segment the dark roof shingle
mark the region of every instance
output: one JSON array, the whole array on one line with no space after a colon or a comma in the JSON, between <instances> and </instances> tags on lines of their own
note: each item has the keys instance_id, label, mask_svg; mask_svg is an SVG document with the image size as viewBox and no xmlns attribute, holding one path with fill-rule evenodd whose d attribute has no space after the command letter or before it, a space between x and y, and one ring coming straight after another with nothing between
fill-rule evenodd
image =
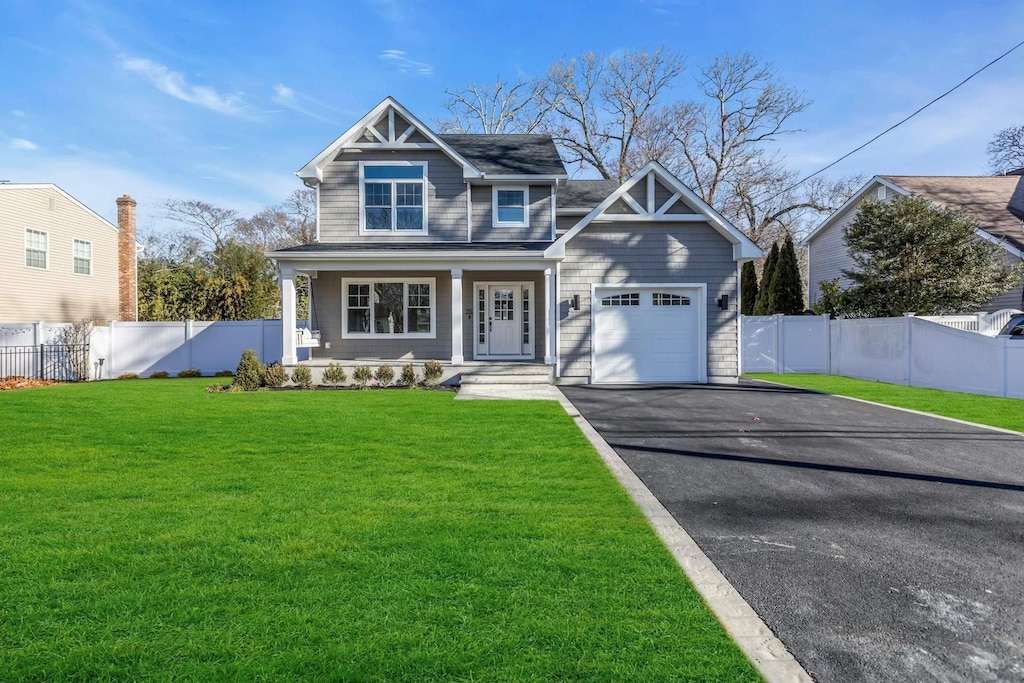
<instances>
[{"instance_id":1,"label":"dark roof shingle","mask_svg":"<svg viewBox=\"0 0 1024 683\"><path fill-rule=\"evenodd\" d=\"M526 134L446 134L438 136L478 169L488 174L545 175L566 175L566 171L553 141L550 135Z\"/></svg>"},{"instance_id":2,"label":"dark roof shingle","mask_svg":"<svg viewBox=\"0 0 1024 683\"><path fill-rule=\"evenodd\" d=\"M583 180L570 180L558 189L557 202L559 208L574 209L593 209L612 193L619 188L620 184L616 180L590 179Z\"/></svg>"}]
</instances>

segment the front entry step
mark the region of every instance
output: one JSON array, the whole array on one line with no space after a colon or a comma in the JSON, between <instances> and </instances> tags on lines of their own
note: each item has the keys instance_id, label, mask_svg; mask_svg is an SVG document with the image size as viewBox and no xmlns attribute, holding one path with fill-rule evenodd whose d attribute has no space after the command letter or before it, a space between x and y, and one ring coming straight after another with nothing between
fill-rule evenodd
<instances>
[{"instance_id":1,"label":"front entry step","mask_svg":"<svg viewBox=\"0 0 1024 683\"><path fill-rule=\"evenodd\" d=\"M553 384L553 367L546 365L509 363L511 364L491 364L465 368L461 370L460 384Z\"/></svg>"}]
</instances>

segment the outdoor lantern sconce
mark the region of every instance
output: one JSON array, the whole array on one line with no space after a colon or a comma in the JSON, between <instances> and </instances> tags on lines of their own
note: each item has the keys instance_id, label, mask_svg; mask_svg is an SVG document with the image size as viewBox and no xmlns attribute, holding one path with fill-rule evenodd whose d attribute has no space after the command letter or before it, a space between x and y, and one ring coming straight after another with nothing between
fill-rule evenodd
<instances>
[{"instance_id":1,"label":"outdoor lantern sconce","mask_svg":"<svg viewBox=\"0 0 1024 683\"><path fill-rule=\"evenodd\" d=\"M569 302L570 306L570 310L580 310L580 298L579 294L573 294Z\"/></svg>"},{"instance_id":2,"label":"outdoor lantern sconce","mask_svg":"<svg viewBox=\"0 0 1024 683\"><path fill-rule=\"evenodd\" d=\"M722 294L717 301L718 305L721 310L727 310L729 305L729 294Z\"/></svg>"}]
</instances>

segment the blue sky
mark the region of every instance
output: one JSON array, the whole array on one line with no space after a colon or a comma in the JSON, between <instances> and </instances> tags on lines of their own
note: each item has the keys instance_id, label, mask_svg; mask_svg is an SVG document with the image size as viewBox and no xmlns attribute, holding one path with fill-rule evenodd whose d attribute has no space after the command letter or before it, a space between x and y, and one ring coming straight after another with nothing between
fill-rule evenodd
<instances>
[{"instance_id":1,"label":"blue sky","mask_svg":"<svg viewBox=\"0 0 1024 683\"><path fill-rule=\"evenodd\" d=\"M795 122L803 131L780 144L790 166L807 173L818 168L895 122L1022 39L1024 4L1016 0L985 2L806 2L651 0L573 2L442 2L410 0L347 0L329 3L55 0L4 0L0 7L0 179L18 182L55 182L109 219L115 215L114 197L127 192L140 200L140 228L160 228L163 200L198 198L247 213L281 200L301 184L292 173L389 93L427 122L442 115L443 90L495 79L536 76L555 60L592 51L607 53L663 45L685 56L692 69L716 55L746 51L773 63L781 77L814 102ZM1024 122L1024 47L922 115L834 169L831 174L981 174L986 172L985 145L995 130ZM689 77L677 91L680 97L689 96Z\"/></svg>"}]
</instances>

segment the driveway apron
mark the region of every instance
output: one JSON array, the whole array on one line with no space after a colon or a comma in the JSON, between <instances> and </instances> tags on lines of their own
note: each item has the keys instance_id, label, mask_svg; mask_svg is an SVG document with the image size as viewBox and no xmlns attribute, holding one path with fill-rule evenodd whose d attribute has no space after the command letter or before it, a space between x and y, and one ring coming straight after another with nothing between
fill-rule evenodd
<instances>
[{"instance_id":1,"label":"driveway apron","mask_svg":"<svg viewBox=\"0 0 1024 683\"><path fill-rule=\"evenodd\" d=\"M1024 681L1024 437L796 389L746 382L737 386L637 387L563 387L564 393L628 464L812 675L822 681Z\"/></svg>"}]
</instances>

